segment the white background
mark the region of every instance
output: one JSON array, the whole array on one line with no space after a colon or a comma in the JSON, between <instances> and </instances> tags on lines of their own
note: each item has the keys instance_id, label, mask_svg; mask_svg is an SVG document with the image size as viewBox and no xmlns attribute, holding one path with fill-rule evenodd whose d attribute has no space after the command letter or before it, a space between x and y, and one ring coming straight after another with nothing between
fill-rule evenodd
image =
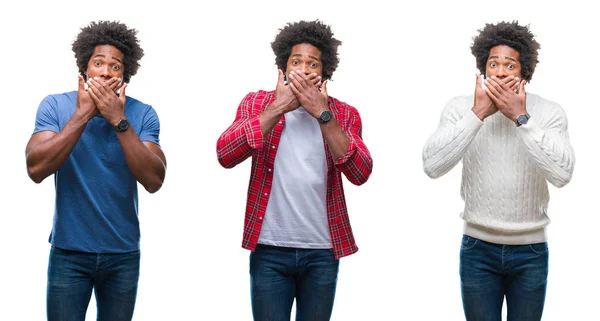
<instances>
[{"instance_id":1,"label":"white background","mask_svg":"<svg viewBox=\"0 0 600 321\"><path fill-rule=\"evenodd\" d=\"M597 148L598 106L598 27L593 9L576 1L564 1L557 5L544 1L414 1L407 4L383 1L361 1L359 5L343 2L222 1L205 4L170 0L159 5L146 1L102 2L85 1L3 2L0 9L2 127L0 212L0 320L45 320L46 275L55 188L51 176L37 186L26 175L24 149L33 129L37 106L46 95L76 90L77 71L71 45L80 28L95 20L119 20L137 29L145 54L138 74L132 78L126 93L154 106L161 120L161 143L168 160L167 178L161 190L152 196L140 188L140 206L142 261L135 320L251 320L247 250L240 248L250 161L226 171L217 164L215 149L217 137L233 121L238 102L250 91L275 88L277 74L270 42L285 22L320 19L332 26L336 37L344 42L339 50L341 61L328 88L329 94L358 108L363 120L363 137L374 158L374 173L365 185L356 187L345 181L350 217L360 252L341 261L336 300L332 320L463 320L458 269L459 248L462 231L459 166L441 179L431 180L422 172L421 147L436 128L442 108L452 96L473 93L475 61L470 52L471 39L485 23L516 19L530 26L542 46L536 72L526 90L562 104L569 118L569 129L577 160L572 183L561 189L551 188L549 240L550 270L544 321L597 319L600 281L598 274L598 155ZM92 297L87 320L95 320L95 302Z\"/></svg>"}]
</instances>

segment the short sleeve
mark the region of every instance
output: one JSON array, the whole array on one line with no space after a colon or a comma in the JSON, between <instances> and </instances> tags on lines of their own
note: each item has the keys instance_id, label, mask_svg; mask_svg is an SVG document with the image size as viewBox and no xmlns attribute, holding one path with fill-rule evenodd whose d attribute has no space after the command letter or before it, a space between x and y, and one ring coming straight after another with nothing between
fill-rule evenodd
<instances>
[{"instance_id":1,"label":"short sleeve","mask_svg":"<svg viewBox=\"0 0 600 321\"><path fill-rule=\"evenodd\" d=\"M60 128L57 109L58 103L55 98L51 96L48 96L43 99L38 108L36 116L34 134L43 131L51 131L57 133L60 131Z\"/></svg>"},{"instance_id":2,"label":"short sleeve","mask_svg":"<svg viewBox=\"0 0 600 321\"><path fill-rule=\"evenodd\" d=\"M154 143L160 146L159 142L160 124L158 116L155 110L150 106L144 116L141 130L139 134L139 137L142 142L146 141Z\"/></svg>"}]
</instances>

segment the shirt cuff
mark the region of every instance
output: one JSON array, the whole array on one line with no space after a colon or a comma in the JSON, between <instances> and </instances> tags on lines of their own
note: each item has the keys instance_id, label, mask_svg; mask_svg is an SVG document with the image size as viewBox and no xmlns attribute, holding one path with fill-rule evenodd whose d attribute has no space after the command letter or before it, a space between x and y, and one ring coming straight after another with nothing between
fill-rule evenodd
<instances>
[{"instance_id":1,"label":"shirt cuff","mask_svg":"<svg viewBox=\"0 0 600 321\"><path fill-rule=\"evenodd\" d=\"M248 122L244 126L244 133L245 131L247 141L250 147L254 149L258 149L262 148L263 136L260 127L260 121L257 115L254 117L250 118Z\"/></svg>"},{"instance_id":2,"label":"shirt cuff","mask_svg":"<svg viewBox=\"0 0 600 321\"><path fill-rule=\"evenodd\" d=\"M347 162L352 156L355 152L357 148L357 146L354 140L351 140L349 145L347 149L347 151L344 155L334 162L335 165L341 165Z\"/></svg>"}]
</instances>

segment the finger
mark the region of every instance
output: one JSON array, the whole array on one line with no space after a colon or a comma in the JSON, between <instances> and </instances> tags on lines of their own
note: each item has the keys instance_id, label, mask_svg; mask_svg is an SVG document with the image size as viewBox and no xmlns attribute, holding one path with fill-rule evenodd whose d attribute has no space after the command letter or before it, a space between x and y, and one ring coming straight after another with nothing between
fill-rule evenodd
<instances>
[{"instance_id":1,"label":"finger","mask_svg":"<svg viewBox=\"0 0 600 321\"><path fill-rule=\"evenodd\" d=\"M111 91L116 92L122 85L123 84L121 78L115 77L114 77L107 81L106 84L110 89Z\"/></svg>"},{"instance_id":2,"label":"finger","mask_svg":"<svg viewBox=\"0 0 600 321\"><path fill-rule=\"evenodd\" d=\"M289 79L288 85L292 91L293 94L297 97L300 93L299 89L298 91L298 86L294 78L290 76ZM291 73L289 74L291 75Z\"/></svg>"},{"instance_id":3,"label":"finger","mask_svg":"<svg viewBox=\"0 0 600 321\"><path fill-rule=\"evenodd\" d=\"M501 91L512 92L510 93L514 92L511 85L514 82L518 84L518 80L514 80L516 79L516 77L511 75L501 79L502 78L495 77L496 80L499 86L497 89Z\"/></svg>"},{"instance_id":4,"label":"finger","mask_svg":"<svg viewBox=\"0 0 600 321\"><path fill-rule=\"evenodd\" d=\"M519 95L524 96L526 95L525 90L525 85L526 81L525 80L521 80L518 93Z\"/></svg>"},{"instance_id":5,"label":"finger","mask_svg":"<svg viewBox=\"0 0 600 321\"><path fill-rule=\"evenodd\" d=\"M508 76L502 79L499 79L501 84L508 84L508 83L513 81L515 78L515 77L511 75L512 76Z\"/></svg>"},{"instance_id":6,"label":"finger","mask_svg":"<svg viewBox=\"0 0 600 321\"><path fill-rule=\"evenodd\" d=\"M99 95L99 92L97 87L98 85L93 81L96 81L92 78L88 78L87 82L86 82L88 86L88 90L89 92L93 92L97 95Z\"/></svg>"},{"instance_id":7,"label":"finger","mask_svg":"<svg viewBox=\"0 0 600 321\"><path fill-rule=\"evenodd\" d=\"M83 91L87 90L86 88L84 79L82 75L80 73L78 76L78 89L79 91Z\"/></svg>"},{"instance_id":8,"label":"finger","mask_svg":"<svg viewBox=\"0 0 600 321\"><path fill-rule=\"evenodd\" d=\"M505 82L505 81L509 81L510 79L514 78L513 76L509 76L505 78L502 79L494 76L492 76L491 79L492 82L496 84L495 88L499 91L502 90L509 90L509 87L506 87Z\"/></svg>"},{"instance_id":9,"label":"finger","mask_svg":"<svg viewBox=\"0 0 600 321\"><path fill-rule=\"evenodd\" d=\"M96 77L94 77L94 80L97 85L97 87L101 94L104 95L112 92L113 93L114 93L108 84L111 84L116 81L116 78L114 77L106 81L103 80L103 79Z\"/></svg>"},{"instance_id":10,"label":"finger","mask_svg":"<svg viewBox=\"0 0 600 321\"><path fill-rule=\"evenodd\" d=\"M296 72L292 71L291 73L290 71L290 78L294 83L295 81L296 88L299 90L308 87L308 80L304 74L300 72Z\"/></svg>"},{"instance_id":11,"label":"finger","mask_svg":"<svg viewBox=\"0 0 600 321\"><path fill-rule=\"evenodd\" d=\"M490 89L491 88L486 86L485 91L488 96L492 101L496 107L497 105L498 107L498 99Z\"/></svg>"},{"instance_id":12,"label":"finger","mask_svg":"<svg viewBox=\"0 0 600 321\"><path fill-rule=\"evenodd\" d=\"M477 86L480 86L482 90L486 88L485 81L485 77L481 74L477 74L476 77L476 91L478 88Z\"/></svg>"},{"instance_id":13,"label":"finger","mask_svg":"<svg viewBox=\"0 0 600 321\"><path fill-rule=\"evenodd\" d=\"M521 80L517 77L516 77L506 82L506 86L513 92L515 92L519 85L519 80Z\"/></svg>"},{"instance_id":14,"label":"finger","mask_svg":"<svg viewBox=\"0 0 600 321\"><path fill-rule=\"evenodd\" d=\"M288 78L288 85L293 84L294 84L294 86L297 90L302 87L299 80L296 76L296 73L293 71L289 73Z\"/></svg>"},{"instance_id":15,"label":"finger","mask_svg":"<svg viewBox=\"0 0 600 321\"><path fill-rule=\"evenodd\" d=\"M95 86L91 85L90 84L88 91L88 92L90 95L90 96L96 105L97 107L99 100L99 98L97 93L97 89ZM89 84L89 80L88 78L88 82Z\"/></svg>"},{"instance_id":16,"label":"finger","mask_svg":"<svg viewBox=\"0 0 600 321\"><path fill-rule=\"evenodd\" d=\"M484 83L488 89L492 91L496 97L500 92L501 88L499 82L498 84L499 80L495 77L489 77L491 78L486 78L484 81Z\"/></svg>"},{"instance_id":17,"label":"finger","mask_svg":"<svg viewBox=\"0 0 600 321\"><path fill-rule=\"evenodd\" d=\"M278 77L277 86L281 86L285 85L285 77L283 71L280 69L278 69Z\"/></svg>"},{"instance_id":18,"label":"finger","mask_svg":"<svg viewBox=\"0 0 600 321\"><path fill-rule=\"evenodd\" d=\"M327 86L328 80L325 80L320 88L321 93L326 97L328 97L327 88Z\"/></svg>"},{"instance_id":19,"label":"finger","mask_svg":"<svg viewBox=\"0 0 600 321\"><path fill-rule=\"evenodd\" d=\"M308 75L307 74L308 83L314 85L320 86L320 84L322 81L322 77L316 73L312 73Z\"/></svg>"},{"instance_id":20,"label":"finger","mask_svg":"<svg viewBox=\"0 0 600 321\"><path fill-rule=\"evenodd\" d=\"M125 94L126 87L129 85L126 83L124 83L120 89L119 99L123 105L124 106L125 106L126 98L126 92Z\"/></svg>"}]
</instances>

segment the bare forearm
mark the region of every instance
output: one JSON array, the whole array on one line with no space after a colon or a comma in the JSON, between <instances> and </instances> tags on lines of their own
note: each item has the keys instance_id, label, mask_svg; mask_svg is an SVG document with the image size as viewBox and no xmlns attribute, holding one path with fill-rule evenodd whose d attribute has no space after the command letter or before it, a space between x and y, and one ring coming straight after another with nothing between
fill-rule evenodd
<instances>
[{"instance_id":1,"label":"bare forearm","mask_svg":"<svg viewBox=\"0 0 600 321\"><path fill-rule=\"evenodd\" d=\"M52 133L53 137L44 140L38 143L31 142L26 151L26 161L28 174L34 182L39 183L49 176L56 172L62 165L70 154L73 148L81 136L87 123L87 119L75 114L73 116L57 134Z\"/></svg>"},{"instance_id":2,"label":"bare forearm","mask_svg":"<svg viewBox=\"0 0 600 321\"><path fill-rule=\"evenodd\" d=\"M138 182L143 185L148 192L153 193L159 190L164 180L166 171L166 165L164 161L144 144L133 130L131 129L117 134L119 140L128 166L133 175Z\"/></svg>"},{"instance_id":3,"label":"bare forearm","mask_svg":"<svg viewBox=\"0 0 600 321\"><path fill-rule=\"evenodd\" d=\"M344 132L335 118L333 118L328 122L320 124L321 129L322 133L330 148L332 155L333 160L335 161L345 155L348 149L349 143L350 145L350 140L346 133Z\"/></svg>"},{"instance_id":4,"label":"bare forearm","mask_svg":"<svg viewBox=\"0 0 600 321\"><path fill-rule=\"evenodd\" d=\"M276 101L270 105L259 115L260 127L263 137L267 136L274 128L277 123L281 118L281 117L285 112L285 107L281 104Z\"/></svg>"}]
</instances>

